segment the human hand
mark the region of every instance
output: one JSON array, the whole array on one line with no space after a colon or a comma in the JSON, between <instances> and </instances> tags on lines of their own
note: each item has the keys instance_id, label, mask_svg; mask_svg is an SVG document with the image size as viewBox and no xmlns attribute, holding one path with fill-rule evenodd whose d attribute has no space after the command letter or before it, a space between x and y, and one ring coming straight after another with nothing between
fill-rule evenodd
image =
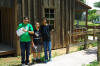
<instances>
[{"instance_id":1,"label":"human hand","mask_svg":"<svg viewBox=\"0 0 100 66\"><path fill-rule=\"evenodd\" d=\"M22 29L22 31L27 32L27 30L26 29Z\"/></svg>"}]
</instances>

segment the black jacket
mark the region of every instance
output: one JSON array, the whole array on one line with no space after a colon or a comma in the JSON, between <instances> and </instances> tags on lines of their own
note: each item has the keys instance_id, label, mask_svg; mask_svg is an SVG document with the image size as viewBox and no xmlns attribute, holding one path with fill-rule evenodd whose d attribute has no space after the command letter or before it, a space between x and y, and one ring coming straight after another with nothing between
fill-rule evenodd
<instances>
[{"instance_id":1,"label":"black jacket","mask_svg":"<svg viewBox=\"0 0 100 66\"><path fill-rule=\"evenodd\" d=\"M51 29L52 31L52 26L51 25L47 25L47 26L42 25L40 28L42 39L44 41L50 41L51 39L50 34Z\"/></svg>"}]
</instances>

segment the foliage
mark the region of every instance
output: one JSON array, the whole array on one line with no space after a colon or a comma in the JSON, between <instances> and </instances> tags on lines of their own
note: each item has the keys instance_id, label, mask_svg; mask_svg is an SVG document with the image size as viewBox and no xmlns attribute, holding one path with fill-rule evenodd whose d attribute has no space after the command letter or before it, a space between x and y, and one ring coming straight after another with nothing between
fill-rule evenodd
<instances>
[{"instance_id":1,"label":"foliage","mask_svg":"<svg viewBox=\"0 0 100 66\"><path fill-rule=\"evenodd\" d=\"M88 13L88 20L91 21L95 20L100 17L99 16L99 15L96 14L96 10L95 9L93 10L89 10Z\"/></svg>"},{"instance_id":2,"label":"foliage","mask_svg":"<svg viewBox=\"0 0 100 66\"><path fill-rule=\"evenodd\" d=\"M84 3L87 1L85 0L79 0Z\"/></svg>"},{"instance_id":3,"label":"foliage","mask_svg":"<svg viewBox=\"0 0 100 66\"><path fill-rule=\"evenodd\" d=\"M94 5L96 7L100 8L100 0L99 2L95 2Z\"/></svg>"},{"instance_id":4,"label":"foliage","mask_svg":"<svg viewBox=\"0 0 100 66\"><path fill-rule=\"evenodd\" d=\"M97 42L91 44L93 45L91 46L96 47L97 46Z\"/></svg>"},{"instance_id":5,"label":"foliage","mask_svg":"<svg viewBox=\"0 0 100 66\"><path fill-rule=\"evenodd\" d=\"M81 20L82 14L82 12L77 12L79 13L75 13L75 19L77 20Z\"/></svg>"},{"instance_id":6,"label":"foliage","mask_svg":"<svg viewBox=\"0 0 100 66\"><path fill-rule=\"evenodd\" d=\"M86 65L89 66L99 66L97 61L96 61L92 62L93 63Z\"/></svg>"},{"instance_id":7,"label":"foliage","mask_svg":"<svg viewBox=\"0 0 100 66\"><path fill-rule=\"evenodd\" d=\"M78 49L78 51L83 50L84 49L84 45L81 45Z\"/></svg>"},{"instance_id":8,"label":"foliage","mask_svg":"<svg viewBox=\"0 0 100 66\"><path fill-rule=\"evenodd\" d=\"M45 61L45 57L43 55L40 59L41 61Z\"/></svg>"}]
</instances>

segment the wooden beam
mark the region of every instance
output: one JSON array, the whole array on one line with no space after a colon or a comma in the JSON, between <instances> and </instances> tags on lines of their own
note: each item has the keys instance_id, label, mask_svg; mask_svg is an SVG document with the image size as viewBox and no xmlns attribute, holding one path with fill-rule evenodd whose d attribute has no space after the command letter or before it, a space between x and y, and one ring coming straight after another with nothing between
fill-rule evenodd
<instances>
[{"instance_id":1,"label":"wooden beam","mask_svg":"<svg viewBox=\"0 0 100 66\"><path fill-rule=\"evenodd\" d=\"M0 52L0 56L3 55L13 54L16 53L16 50L12 50L10 51Z\"/></svg>"},{"instance_id":2,"label":"wooden beam","mask_svg":"<svg viewBox=\"0 0 100 66\"><path fill-rule=\"evenodd\" d=\"M86 28L88 28L88 10L86 10Z\"/></svg>"}]
</instances>

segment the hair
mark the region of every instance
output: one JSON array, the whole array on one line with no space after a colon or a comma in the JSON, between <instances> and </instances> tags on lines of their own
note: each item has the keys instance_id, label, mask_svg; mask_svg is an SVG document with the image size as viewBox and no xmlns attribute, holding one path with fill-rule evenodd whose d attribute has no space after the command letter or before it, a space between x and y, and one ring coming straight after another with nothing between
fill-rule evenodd
<instances>
[{"instance_id":1,"label":"hair","mask_svg":"<svg viewBox=\"0 0 100 66\"><path fill-rule=\"evenodd\" d=\"M35 25L37 23L41 24L37 21L35 21Z\"/></svg>"},{"instance_id":2,"label":"hair","mask_svg":"<svg viewBox=\"0 0 100 66\"><path fill-rule=\"evenodd\" d=\"M29 17L24 17L24 19L29 19Z\"/></svg>"},{"instance_id":3,"label":"hair","mask_svg":"<svg viewBox=\"0 0 100 66\"><path fill-rule=\"evenodd\" d=\"M47 20L46 16L45 18L44 16L42 19L42 23L44 20Z\"/></svg>"}]
</instances>

